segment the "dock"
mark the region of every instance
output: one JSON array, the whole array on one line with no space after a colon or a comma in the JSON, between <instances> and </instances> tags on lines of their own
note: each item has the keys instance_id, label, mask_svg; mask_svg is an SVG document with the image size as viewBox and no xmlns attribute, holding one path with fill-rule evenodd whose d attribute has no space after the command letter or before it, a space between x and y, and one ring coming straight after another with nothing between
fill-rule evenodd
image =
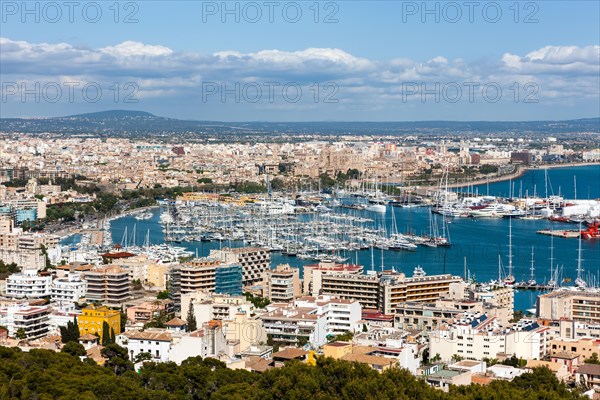
<instances>
[{"instance_id":1,"label":"dock","mask_svg":"<svg viewBox=\"0 0 600 400\"><path fill-rule=\"evenodd\" d=\"M538 230L537 233L540 234L559 237L568 238L578 238L581 234L579 230Z\"/></svg>"}]
</instances>

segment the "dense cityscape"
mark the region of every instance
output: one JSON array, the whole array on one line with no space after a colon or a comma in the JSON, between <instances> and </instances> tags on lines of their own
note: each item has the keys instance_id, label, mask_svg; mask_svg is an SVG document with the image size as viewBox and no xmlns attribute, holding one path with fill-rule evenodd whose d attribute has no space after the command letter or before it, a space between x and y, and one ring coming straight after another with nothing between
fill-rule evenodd
<instances>
[{"instance_id":1,"label":"dense cityscape","mask_svg":"<svg viewBox=\"0 0 600 400\"><path fill-rule=\"evenodd\" d=\"M281 1L0 1L0 400L489 400L600 400L600 12L600 2L586 1Z\"/></svg>"},{"instance_id":2,"label":"dense cityscape","mask_svg":"<svg viewBox=\"0 0 600 400\"><path fill-rule=\"evenodd\" d=\"M599 387L600 326L598 229L600 206L597 179L600 173L600 149L594 132L578 132L564 138L532 135L528 138L483 133L466 139L407 136L376 138L354 134L327 141L318 140L278 143L196 143L120 138L42 137L4 132L0 158L2 302L0 318L3 345L34 354L35 348L72 354L98 365L113 366L116 376L127 376L128 369L151 375L158 364L172 365L171 375L196 358L200 369L209 359L223 371L245 370L260 375L293 362L326 369L329 358L350 362L364 374L371 370L386 374L398 368L411 373L396 379L419 380L424 397L430 388L456 394L457 387L510 382L543 366L551 372L545 379L557 382L569 396ZM445 273L429 274L430 264L412 265L402 255L428 251L445 252L460 245L461 238L450 234L460 222L507 220L509 230L499 236L498 275L485 281L484 265L464 254L456 273ZM541 281L535 273L532 248L531 276L524 279L513 270L512 228L519 229L520 221L543 221L553 227L539 232L579 250L579 264L553 265L551 252L550 273ZM578 196L576 179L567 183L552 182L552 171L581 169ZM523 309L515 305L515 294L535 291L536 302ZM508 194L490 193L490 185L508 183ZM413 213L430 220L403 228ZM525 177L535 171L545 177L532 185ZM581 263L581 241L586 243L585 269ZM264 392L258 398L278 395Z\"/></svg>"}]
</instances>

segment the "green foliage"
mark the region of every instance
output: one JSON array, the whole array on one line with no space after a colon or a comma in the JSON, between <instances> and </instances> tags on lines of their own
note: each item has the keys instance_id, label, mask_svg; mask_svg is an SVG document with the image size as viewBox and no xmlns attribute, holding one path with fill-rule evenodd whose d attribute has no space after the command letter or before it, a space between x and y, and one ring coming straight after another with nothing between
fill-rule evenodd
<instances>
[{"instance_id":1,"label":"green foliage","mask_svg":"<svg viewBox=\"0 0 600 400\"><path fill-rule=\"evenodd\" d=\"M25 330L23 328L19 328L16 332L15 337L20 340L26 339L27 337Z\"/></svg>"},{"instance_id":2,"label":"green foliage","mask_svg":"<svg viewBox=\"0 0 600 400\"><path fill-rule=\"evenodd\" d=\"M189 308L188 308L186 331L191 332L197 330L197 324L195 316L193 303L190 300Z\"/></svg>"},{"instance_id":3,"label":"green foliage","mask_svg":"<svg viewBox=\"0 0 600 400\"><path fill-rule=\"evenodd\" d=\"M345 332L345 333L332 337L330 341L340 341L347 342L351 341L354 335L352 332Z\"/></svg>"},{"instance_id":4,"label":"green foliage","mask_svg":"<svg viewBox=\"0 0 600 400\"><path fill-rule=\"evenodd\" d=\"M0 260L0 279L4 279L9 275L15 273L21 272L21 268L15 263L6 264L3 260Z\"/></svg>"},{"instance_id":5,"label":"green foliage","mask_svg":"<svg viewBox=\"0 0 600 400\"><path fill-rule=\"evenodd\" d=\"M142 289L143 287L142 283L141 283L140 279L135 279L137 280L132 280L131 285L133 290L138 291Z\"/></svg>"},{"instance_id":6,"label":"green foliage","mask_svg":"<svg viewBox=\"0 0 600 400\"><path fill-rule=\"evenodd\" d=\"M244 292L244 294L245 298L253 304L255 308L261 309L266 307L266 306L270 304L270 300L268 298L264 298L259 296L254 296L252 293L248 292Z\"/></svg>"},{"instance_id":7,"label":"green foliage","mask_svg":"<svg viewBox=\"0 0 600 400\"><path fill-rule=\"evenodd\" d=\"M133 364L127 360L126 350L114 344L106 347L101 353L108 359L104 368L91 361L83 362L68 353L37 349L25 353L17 348L0 347L0 398L13 399L58 399L181 400L221 400L228 399L251 400L299 400L303 399L326 400L370 400L381 399L418 400L516 399L575 400L580 398L546 368L538 368L511 381L496 380L487 385L451 386L448 393L429 387L424 380L417 379L404 369L393 368L380 373L365 365L319 357L314 367L300 362L288 362L285 367L271 369L262 374L227 369L224 363L210 358L191 357L180 364L145 362L137 375L133 371Z\"/></svg>"},{"instance_id":8,"label":"green foliage","mask_svg":"<svg viewBox=\"0 0 600 400\"><path fill-rule=\"evenodd\" d=\"M115 375L121 375L125 373L134 369L133 363L128 359L127 349L124 348L116 344L112 343L107 345L101 350L101 354L106 360L104 366L112 370Z\"/></svg>"},{"instance_id":9,"label":"green foliage","mask_svg":"<svg viewBox=\"0 0 600 400\"><path fill-rule=\"evenodd\" d=\"M599 361L598 353L594 352L590 357L585 359L585 363L588 364L600 364L600 359Z\"/></svg>"},{"instance_id":10,"label":"green foliage","mask_svg":"<svg viewBox=\"0 0 600 400\"><path fill-rule=\"evenodd\" d=\"M322 188L330 188L334 186L336 182L336 180L332 178L326 173L319 174L319 178L321 185Z\"/></svg>"},{"instance_id":11,"label":"green foliage","mask_svg":"<svg viewBox=\"0 0 600 400\"><path fill-rule=\"evenodd\" d=\"M451 358L453 362L458 362L463 360L465 358L457 354L453 354L451 357Z\"/></svg>"},{"instance_id":12,"label":"green foliage","mask_svg":"<svg viewBox=\"0 0 600 400\"><path fill-rule=\"evenodd\" d=\"M86 356L87 352L82 344L75 342L71 341L67 343L66 343L61 350L61 352L69 354L75 356L79 357L82 356Z\"/></svg>"},{"instance_id":13,"label":"green foliage","mask_svg":"<svg viewBox=\"0 0 600 400\"><path fill-rule=\"evenodd\" d=\"M161 300L163 299L167 299L169 298L169 294L168 290L163 290L165 291L160 291L157 295L157 299Z\"/></svg>"},{"instance_id":14,"label":"green foliage","mask_svg":"<svg viewBox=\"0 0 600 400\"><path fill-rule=\"evenodd\" d=\"M236 183L232 186L235 191L239 193L251 194L252 193L264 193L268 190L265 185L254 182L245 181L241 183Z\"/></svg>"},{"instance_id":15,"label":"green foliage","mask_svg":"<svg viewBox=\"0 0 600 400\"><path fill-rule=\"evenodd\" d=\"M512 366L516 368L524 367L527 363L527 361L521 358L517 358L514 354L512 357L508 358L503 361L502 362L503 365L508 365Z\"/></svg>"},{"instance_id":16,"label":"green foliage","mask_svg":"<svg viewBox=\"0 0 600 400\"><path fill-rule=\"evenodd\" d=\"M479 171L480 173L485 174L495 173L498 172L498 167L494 165L486 164L484 164L480 166Z\"/></svg>"},{"instance_id":17,"label":"green foliage","mask_svg":"<svg viewBox=\"0 0 600 400\"><path fill-rule=\"evenodd\" d=\"M484 357L482 361L486 362L486 365L489 367L495 365L499 363L499 360L496 358L490 358Z\"/></svg>"},{"instance_id":18,"label":"green foliage","mask_svg":"<svg viewBox=\"0 0 600 400\"><path fill-rule=\"evenodd\" d=\"M270 181L270 182L272 190L277 191L283 190L285 187L284 181L280 178L275 178Z\"/></svg>"},{"instance_id":19,"label":"green foliage","mask_svg":"<svg viewBox=\"0 0 600 400\"><path fill-rule=\"evenodd\" d=\"M513 314L513 318L508 322L514 323L517 322L522 319L524 315L522 310L515 310Z\"/></svg>"},{"instance_id":20,"label":"green foliage","mask_svg":"<svg viewBox=\"0 0 600 400\"><path fill-rule=\"evenodd\" d=\"M214 181L210 178L208 178L204 177L197 180L198 183L201 184L212 184L213 182Z\"/></svg>"},{"instance_id":21,"label":"green foliage","mask_svg":"<svg viewBox=\"0 0 600 400\"><path fill-rule=\"evenodd\" d=\"M68 321L66 327L60 327L61 341L66 344L70 342L78 342L80 335L78 324L76 317L74 317L72 321Z\"/></svg>"},{"instance_id":22,"label":"green foliage","mask_svg":"<svg viewBox=\"0 0 600 400\"><path fill-rule=\"evenodd\" d=\"M134 361L135 364L140 363L138 362L151 361L152 359L152 355L148 352L140 352L135 356Z\"/></svg>"}]
</instances>

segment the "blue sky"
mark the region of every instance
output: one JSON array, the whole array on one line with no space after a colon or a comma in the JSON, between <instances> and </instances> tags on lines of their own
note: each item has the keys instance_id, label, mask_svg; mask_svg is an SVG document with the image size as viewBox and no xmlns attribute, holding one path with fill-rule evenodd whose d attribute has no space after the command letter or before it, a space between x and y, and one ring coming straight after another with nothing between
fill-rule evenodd
<instances>
[{"instance_id":1,"label":"blue sky","mask_svg":"<svg viewBox=\"0 0 600 400\"><path fill-rule=\"evenodd\" d=\"M600 10L598 1L446 2L362 1L235 2L163 1L120 2L118 15L113 2L80 2L71 10L61 0L50 6L34 2L27 3L28 14L20 2L1 1L0 77L2 82L1 116L55 116L109 109L138 109L179 118L231 120L523 120L598 117L600 106Z\"/></svg>"}]
</instances>

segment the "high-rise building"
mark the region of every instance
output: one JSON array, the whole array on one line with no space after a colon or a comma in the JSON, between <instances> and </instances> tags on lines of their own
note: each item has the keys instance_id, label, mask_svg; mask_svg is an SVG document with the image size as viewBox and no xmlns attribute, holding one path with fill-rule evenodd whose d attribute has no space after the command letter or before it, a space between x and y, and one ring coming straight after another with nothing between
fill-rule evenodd
<instances>
[{"instance_id":1,"label":"high-rise building","mask_svg":"<svg viewBox=\"0 0 600 400\"><path fill-rule=\"evenodd\" d=\"M49 316L52 308L45 306L31 306L27 304L14 304L0 308L0 325L7 328L9 336L16 337L21 329L27 339L36 339L46 336L49 330Z\"/></svg>"},{"instance_id":2,"label":"high-rise building","mask_svg":"<svg viewBox=\"0 0 600 400\"><path fill-rule=\"evenodd\" d=\"M125 302L130 298L130 286L129 282L128 271L117 266L107 266L93 269L85 273L85 279L88 283L86 295L87 300L98 301L104 304L116 305L120 305Z\"/></svg>"},{"instance_id":3,"label":"high-rise building","mask_svg":"<svg viewBox=\"0 0 600 400\"><path fill-rule=\"evenodd\" d=\"M21 298L45 298L50 297L51 293L52 277L50 273L40 273L36 270L25 270L21 273L10 275L6 281L6 295L10 297Z\"/></svg>"},{"instance_id":4,"label":"high-rise building","mask_svg":"<svg viewBox=\"0 0 600 400\"><path fill-rule=\"evenodd\" d=\"M216 268L215 273L215 293L221 294L238 295L242 295L242 267L239 265L221 265Z\"/></svg>"},{"instance_id":5,"label":"high-rise building","mask_svg":"<svg viewBox=\"0 0 600 400\"><path fill-rule=\"evenodd\" d=\"M289 302L301 295L299 272L298 268L294 268L287 264L279 265L274 269L265 271L264 288L265 297L269 299L273 302Z\"/></svg>"},{"instance_id":6,"label":"high-rise building","mask_svg":"<svg viewBox=\"0 0 600 400\"><path fill-rule=\"evenodd\" d=\"M237 264L242 266L243 278L243 285L246 286L257 284L262 282L264 272L270 268L270 257L269 250L265 248L249 247L241 248L225 248L221 250L210 250L209 258L219 260L225 264Z\"/></svg>"},{"instance_id":7,"label":"high-rise building","mask_svg":"<svg viewBox=\"0 0 600 400\"><path fill-rule=\"evenodd\" d=\"M565 318L579 322L600 323L600 301L598 293L590 292L564 291L555 291L538 296L537 311L540 318L552 320L558 320Z\"/></svg>"}]
</instances>

